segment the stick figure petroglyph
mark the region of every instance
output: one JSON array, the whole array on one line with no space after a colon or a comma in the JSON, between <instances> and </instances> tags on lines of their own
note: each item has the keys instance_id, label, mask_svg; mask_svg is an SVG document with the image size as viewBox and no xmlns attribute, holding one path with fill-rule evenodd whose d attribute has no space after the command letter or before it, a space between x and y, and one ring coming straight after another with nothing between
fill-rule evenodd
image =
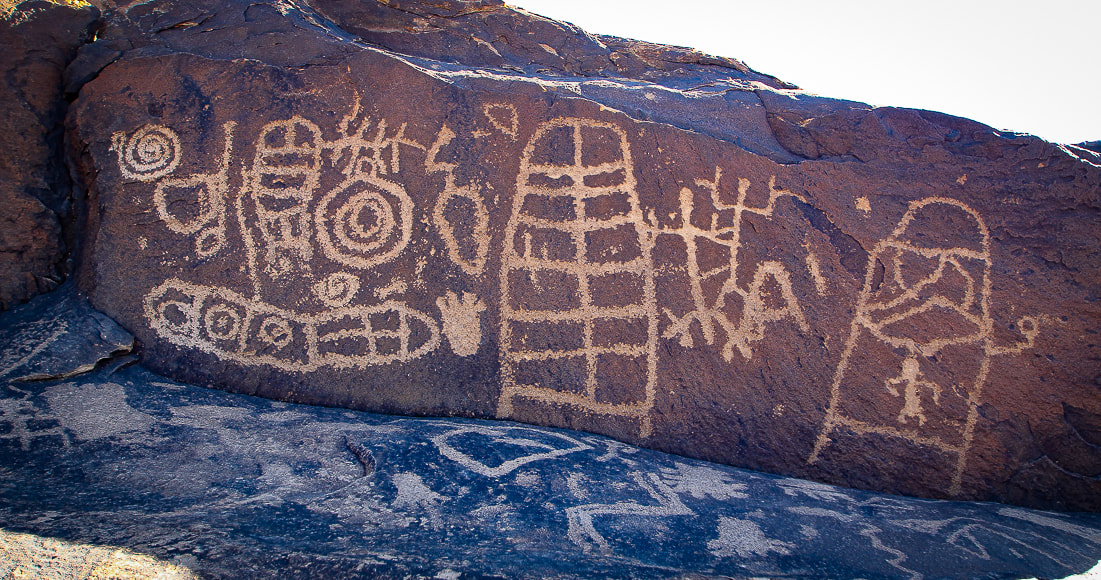
<instances>
[{"instance_id":1,"label":"stick figure petroglyph","mask_svg":"<svg viewBox=\"0 0 1101 580\"><path fill-rule=\"evenodd\" d=\"M793 321L803 332L809 332L809 327L792 288L790 274L780 262L768 261L759 264L748 289L737 283L744 217L747 213L771 218L781 197L803 200L801 196L775 187L775 176L769 180L769 199L764 207L753 207L747 204L750 181L741 177L738 181L737 198L733 205L720 200L719 184L723 172L716 166L713 180L697 180L697 185L707 188L715 211L708 230L693 224L694 202L692 189L683 188L680 193L681 226L677 228L660 230L682 237L687 247L689 281L694 308L680 317L668 309L662 310L672 323L662 334L663 339L677 338L682 346L689 348L694 346L691 330L693 322L698 323L707 344L714 344L717 337L716 328L721 329L727 338L721 353L727 362L733 359L735 348L746 360L753 357L752 344L764 339L766 325L786 319ZM728 248L729 261L725 266L704 272L699 265L698 244L700 240L708 240ZM725 273L726 277L716 297L711 301L704 295L703 282ZM764 288L771 281L779 288L781 307L770 307L764 299ZM742 316L738 322L731 320L724 311L730 296L743 302ZM720 216L731 221L728 225L719 225Z\"/></svg>"},{"instance_id":2,"label":"stick figure petroglyph","mask_svg":"<svg viewBox=\"0 0 1101 580\"><path fill-rule=\"evenodd\" d=\"M922 411L920 396L920 389L926 389L931 392L934 403L939 403L941 388L938 384L923 379L917 359L912 357L903 361L901 371L898 376L885 381L886 389L894 396L904 396L905 403L898 416L898 421L905 424L909 418L917 418L919 425L923 425L926 419ZM902 386L904 390L901 394L896 386Z\"/></svg>"}]
</instances>

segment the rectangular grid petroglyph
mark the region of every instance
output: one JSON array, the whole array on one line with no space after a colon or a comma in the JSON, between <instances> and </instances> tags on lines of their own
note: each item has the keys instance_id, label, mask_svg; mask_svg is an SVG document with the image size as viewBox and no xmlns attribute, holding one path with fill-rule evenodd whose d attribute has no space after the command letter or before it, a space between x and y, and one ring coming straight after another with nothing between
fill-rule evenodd
<instances>
[{"instance_id":1,"label":"rectangular grid petroglyph","mask_svg":"<svg viewBox=\"0 0 1101 580\"><path fill-rule=\"evenodd\" d=\"M597 413L641 418L643 437L649 433L648 413L652 405L656 374L656 312L652 263L649 258L652 234L638 227L644 222L633 179L633 168L625 136L614 126L578 119L560 119L547 123L531 140L522 160L516 205L508 229L502 269L502 364L505 380L498 414L510 416L514 397L579 407ZM602 360L613 355L636 360L635 370L642 375L640 393L616 393L616 401L598 401L601 378L598 372ZM540 383L524 384L517 370L539 363L553 366L584 359L586 365L582 385L569 385L573 391L545 386ZM555 333L556 323L572 323L582 326L581 344L571 348L530 348L514 338L514 323L526 323L529 330L542 326L545 333ZM568 142L573 148L572 163L562 165L530 164L533 148L544 130L569 130ZM586 165L584 130L605 131L616 136L619 143L618 159ZM644 337L626 335L596 343L593 326L607 319L644 323L649 330ZM541 304L524 303L524 296L511 296L531 287L537 293L541 276L561 282L549 291L566 295L566 306L543 309ZM613 274L641 288L639 295L626 298L598 296L593 294L616 292L613 288L601 287L595 282ZM568 246L565 255L548 256L548 246L533 244L533 233L545 239L559 238ZM599 207L599 201L624 199L628 200L621 212ZM558 208L559 216L547 216L547 207ZM562 254L562 242L550 250ZM565 204L553 200L565 198Z\"/></svg>"}]
</instances>

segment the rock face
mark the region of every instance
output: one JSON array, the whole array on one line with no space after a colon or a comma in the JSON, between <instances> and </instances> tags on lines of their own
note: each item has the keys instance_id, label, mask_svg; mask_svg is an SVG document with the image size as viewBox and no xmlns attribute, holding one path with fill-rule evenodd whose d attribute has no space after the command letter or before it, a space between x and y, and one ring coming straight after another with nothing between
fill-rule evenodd
<instances>
[{"instance_id":1,"label":"rock face","mask_svg":"<svg viewBox=\"0 0 1101 580\"><path fill-rule=\"evenodd\" d=\"M107 11L105 29L69 70L84 83L68 119L75 165L91 198L81 282L95 304L137 336L147 365L174 378L281 399L395 413L491 417L584 430L698 458L869 489L922 496L1005 501L1039 507L1101 511L1101 352L1098 342L1101 169L1096 156L946 115L817 98L732 61L685 50L592 35L491 2L314 2L312 6L257 2L179 2L163 0Z\"/></svg>"},{"instance_id":2,"label":"rock face","mask_svg":"<svg viewBox=\"0 0 1101 580\"><path fill-rule=\"evenodd\" d=\"M56 287L65 273L63 262L67 246L62 231L62 221L72 221L68 173L62 157L62 132L65 104L62 74L79 46L90 39L92 26L98 20L98 11L90 7L78 9L46 2L26 2L0 22L0 129L0 236L0 311Z\"/></svg>"}]
</instances>

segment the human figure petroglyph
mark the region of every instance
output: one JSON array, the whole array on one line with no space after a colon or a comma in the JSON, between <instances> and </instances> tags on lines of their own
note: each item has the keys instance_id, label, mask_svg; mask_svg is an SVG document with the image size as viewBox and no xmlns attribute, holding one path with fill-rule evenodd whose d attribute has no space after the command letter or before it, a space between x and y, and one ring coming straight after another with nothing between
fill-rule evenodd
<instances>
[{"instance_id":1,"label":"human figure petroglyph","mask_svg":"<svg viewBox=\"0 0 1101 580\"><path fill-rule=\"evenodd\" d=\"M926 419L922 411L920 392L923 388L931 393L934 403L939 403L941 388L938 384L924 379L921 373L919 362L916 358L912 357L903 361L901 371L898 376L885 381L886 389L894 396L903 396L905 402L898 416L898 422L906 423L909 418L916 418L919 425L923 425ZM899 393L898 386L903 386L903 392Z\"/></svg>"},{"instance_id":2,"label":"human figure petroglyph","mask_svg":"<svg viewBox=\"0 0 1101 580\"><path fill-rule=\"evenodd\" d=\"M260 230L266 251L265 257L269 273L275 278L295 268L308 269L313 253L311 241L313 230L309 205L320 183L322 142L321 129L315 124L299 115L287 120L270 122L263 127L257 140L253 162L247 176L248 190L254 204Z\"/></svg>"},{"instance_id":3,"label":"human figure petroglyph","mask_svg":"<svg viewBox=\"0 0 1101 580\"><path fill-rule=\"evenodd\" d=\"M994 344L994 322L990 313L991 269L990 233L982 217L968 205L950 198L932 197L912 202L895 230L872 251L846 345L834 376L827 413L808 463L816 463L831 442L830 435L842 425L858 434L875 434L899 437L915 444L934 447L957 457L948 492L958 494L992 356L1017 354L1031 347L1039 331L1037 318L1025 316L1017 324L1025 340L1005 347ZM855 367L853 361L879 344L901 354L898 371L881 379L877 388L904 399L897 415L888 419L855 418L845 407L845 391L866 391L868 376L890 371ZM917 419L917 427L927 426L929 411L919 394L928 391L936 408L944 408L947 397L962 397L963 416L944 416L940 421L942 430L928 435L909 427L908 419ZM978 358L976 370L932 359L952 350ZM924 368L957 373L954 385L943 385L930 380ZM953 223L955 231L946 232L940 224Z\"/></svg>"},{"instance_id":4,"label":"human figure petroglyph","mask_svg":"<svg viewBox=\"0 0 1101 580\"><path fill-rule=\"evenodd\" d=\"M540 125L523 151L512 213L506 229L500 276L501 292L500 352L502 387L497 413L502 418L512 416L516 398L572 407L600 414L638 418L642 438L651 434L650 415L656 391L658 330L654 275L651 254L655 234L646 227L634 177L634 167L626 133L615 124L580 118L557 118ZM616 394L602 400L600 389L612 373L631 383ZM644 328L635 336L607 333L604 328L620 323L635 324ZM549 385L544 377L568 377L581 373L581 384ZM611 156L603 155L589 139L602 139L613 144Z\"/></svg>"},{"instance_id":5,"label":"human figure petroglyph","mask_svg":"<svg viewBox=\"0 0 1101 580\"><path fill-rule=\"evenodd\" d=\"M741 287L737 280L742 239L743 215L748 214L772 217L778 200L784 197L805 201L801 196L775 186L775 176L769 179L769 199L764 207L754 207L747 204L750 181L739 177L735 204L722 202L719 188L722 172L717 166L712 180L699 179L696 183L707 190L716 213L712 215L710 227L705 229L693 224L694 194L690 188L682 188L680 195L681 225L677 228L659 230L682 237L687 247L689 281L694 308L680 317L668 309L662 309L671 322L662 335L664 339L677 338L682 346L689 348L695 346L691 331L693 322L698 323L707 344L714 344L717 338L716 329L721 329L727 338L722 350L724 360L732 361L735 349L746 359L752 358L752 344L764 338L766 325L786 319L795 323L803 333L809 332L809 327L792 288L790 274L780 262L768 261L759 264L748 289ZM701 270L698 257L698 243L702 238L728 248L729 260L725 266L705 272ZM780 290L780 300L783 305L777 308L768 306L764 298L764 287L771 280ZM717 297L708 300L702 285L710 278L726 275ZM742 318L735 323L724 311L731 296L742 301ZM807 255L812 272L817 272L817 261L810 262L812 254ZM720 217L730 220L728 225L720 225Z\"/></svg>"}]
</instances>

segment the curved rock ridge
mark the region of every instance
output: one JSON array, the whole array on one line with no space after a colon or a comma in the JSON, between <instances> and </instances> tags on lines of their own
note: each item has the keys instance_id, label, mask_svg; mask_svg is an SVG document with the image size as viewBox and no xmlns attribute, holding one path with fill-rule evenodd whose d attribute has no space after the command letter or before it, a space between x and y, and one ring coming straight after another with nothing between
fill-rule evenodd
<instances>
[{"instance_id":1,"label":"curved rock ridge","mask_svg":"<svg viewBox=\"0 0 1101 580\"><path fill-rule=\"evenodd\" d=\"M95 305L136 335L145 364L176 379L275 398L392 413L498 418L595 432L652 448L754 469L874 490L930 497L989 500L1068 510L1101 510L1101 354L1097 344L1101 166L1085 151L927 111L883 108L813 96L735 62L681 49L597 36L492 2L155 2L109 7L97 41L83 48L68 75L85 80L67 118L75 172L90 195L81 284Z\"/></svg>"}]
</instances>

